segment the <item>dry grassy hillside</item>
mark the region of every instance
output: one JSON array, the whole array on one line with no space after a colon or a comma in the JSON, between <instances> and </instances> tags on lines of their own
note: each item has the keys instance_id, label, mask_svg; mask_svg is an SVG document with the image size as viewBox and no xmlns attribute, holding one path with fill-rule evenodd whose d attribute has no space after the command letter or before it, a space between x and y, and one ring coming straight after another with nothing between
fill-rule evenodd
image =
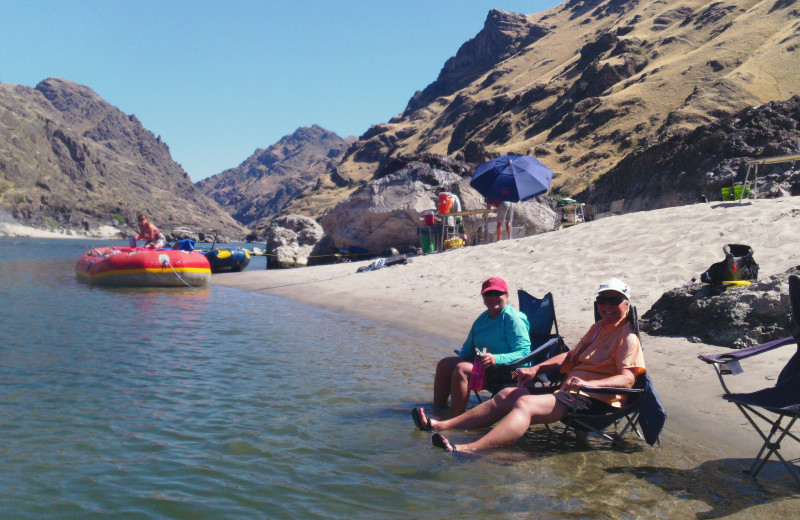
<instances>
[{"instance_id":1,"label":"dry grassy hillside","mask_svg":"<svg viewBox=\"0 0 800 520\"><path fill-rule=\"evenodd\" d=\"M786 99L800 92L800 2L796 0L680 0L580 1L570 0L542 13L525 15L490 11L483 30L446 63L437 80L412 98L405 112L387 123L373 126L350 151L338 169L338 175L355 180L371 179L389 156L432 152L474 161L502 153L532 154L554 169L553 192L573 195L632 152L749 106ZM328 206L349 192L327 181L297 202L308 208Z\"/></svg>"}]
</instances>

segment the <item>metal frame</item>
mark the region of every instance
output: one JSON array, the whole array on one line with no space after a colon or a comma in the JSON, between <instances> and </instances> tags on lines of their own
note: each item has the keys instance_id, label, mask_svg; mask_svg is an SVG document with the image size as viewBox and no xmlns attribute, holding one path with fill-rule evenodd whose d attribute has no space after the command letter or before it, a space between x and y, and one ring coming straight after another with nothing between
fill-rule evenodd
<instances>
[{"instance_id":1,"label":"metal frame","mask_svg":"<svg viewBox=\"0 0 800 520\"><path fill-rule=\"evenodd\" d=\"M800 473L791 462L786 460L779 451L783 440L788 437L800 443L800 439L790 431L795 422L799 418L799 414L766 407L761 407L770 412L775 413L776 417L770 417L758 410L756 406L730 399L737 407L762 439L763 443L751 466L742 472L755 479L768 460L773 456L781 462L795 482L800 486ZM735 371L729 367L729 363L736 363L740 360L790 344L797 343L797 338L791 337L786 337L771 342L740 350L734 353L725 354L699 355L699 359L712 365L724 391L723 398L732 394L726 383L724 376L735 375ZM759 425L753 417L758 417L767 424ZM789 419L788 424L782 425L783 419ZM768 434L765 428L769 428Z\"/></svg>"},{"instance_id":2,"label":"metal frame","mask_svg":"<svg viewBox=\"0 0 800 520\"><path fill-rule=\"evenodd\" d=\"M749 175L751 170L754 169L753 191L752 189L753 199L757 198L758 170L760 165L764 165L775 164L785 162L792 162L800 160L800 154L792 154L794 155L777 156L760 159L746 159L748 167L744 181L742 185L742 190L739 199L740 204L744 197L745 187L748 186Z\"/></svg>"}]
</instances>

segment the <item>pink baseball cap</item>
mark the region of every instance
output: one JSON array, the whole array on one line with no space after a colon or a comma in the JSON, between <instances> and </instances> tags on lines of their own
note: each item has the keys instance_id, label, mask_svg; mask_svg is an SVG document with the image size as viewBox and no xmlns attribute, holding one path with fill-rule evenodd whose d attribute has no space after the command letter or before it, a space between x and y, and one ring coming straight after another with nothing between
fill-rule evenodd
<instances>
[{"instance_id":1,"label":"pink baseball cap","mask_svg":"<svg viewBox=\"0 0 800 520\"><path fill-rule=\"evenodd\" d=\"M509 291L507 283L501 278L497 277L490 277L483 282L482 287L481 294L482 294L488 291L500 291L506 293L510 292Z\"/></svg>"}]
</instances>

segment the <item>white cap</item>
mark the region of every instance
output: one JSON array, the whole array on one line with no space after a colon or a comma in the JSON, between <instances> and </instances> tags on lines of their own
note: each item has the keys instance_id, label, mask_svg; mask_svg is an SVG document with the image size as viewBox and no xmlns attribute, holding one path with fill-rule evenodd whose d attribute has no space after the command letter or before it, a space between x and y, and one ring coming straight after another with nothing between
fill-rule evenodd
<instances>
[{"instance_id":1,"label":"white cap","mask_svg":"<svg viewBox=\"0 0 800 520\"><path fill-rule=\"evenodd\" d=\"M629 300L630 298L630 289L628 285L619 279L615 278L610 278L601 284L599 288L596 292L596 295L606 291L613 291L619 293Z\"/></svg>"}]
</instances>

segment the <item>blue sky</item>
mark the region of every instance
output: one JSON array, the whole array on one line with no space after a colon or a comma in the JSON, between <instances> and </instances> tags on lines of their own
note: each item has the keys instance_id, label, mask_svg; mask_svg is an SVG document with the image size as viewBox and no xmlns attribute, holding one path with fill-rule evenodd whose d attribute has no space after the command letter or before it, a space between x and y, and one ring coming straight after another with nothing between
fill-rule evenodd
<instances>
[{"instance_id":1,"label":"blue sky","mask_svg":"<svg viewBox=\"0 0 800 520\"><path fill-rule=\"evenodd\" d=\"M172 156L196 181L238 165L259 148L265 148L300 127L317 124L344 137L362 134L370 125L385 122L402 112L411 96L435 80L444 62L480 30L491 8L528 14L540 12L560 3L556 0L264 0L260 1L120 0L0 0L0 82L33 86L47 77L61 77L87 86L127 114L135 114L144 126L169 144Z\"/></svg>"}]
</instances>

